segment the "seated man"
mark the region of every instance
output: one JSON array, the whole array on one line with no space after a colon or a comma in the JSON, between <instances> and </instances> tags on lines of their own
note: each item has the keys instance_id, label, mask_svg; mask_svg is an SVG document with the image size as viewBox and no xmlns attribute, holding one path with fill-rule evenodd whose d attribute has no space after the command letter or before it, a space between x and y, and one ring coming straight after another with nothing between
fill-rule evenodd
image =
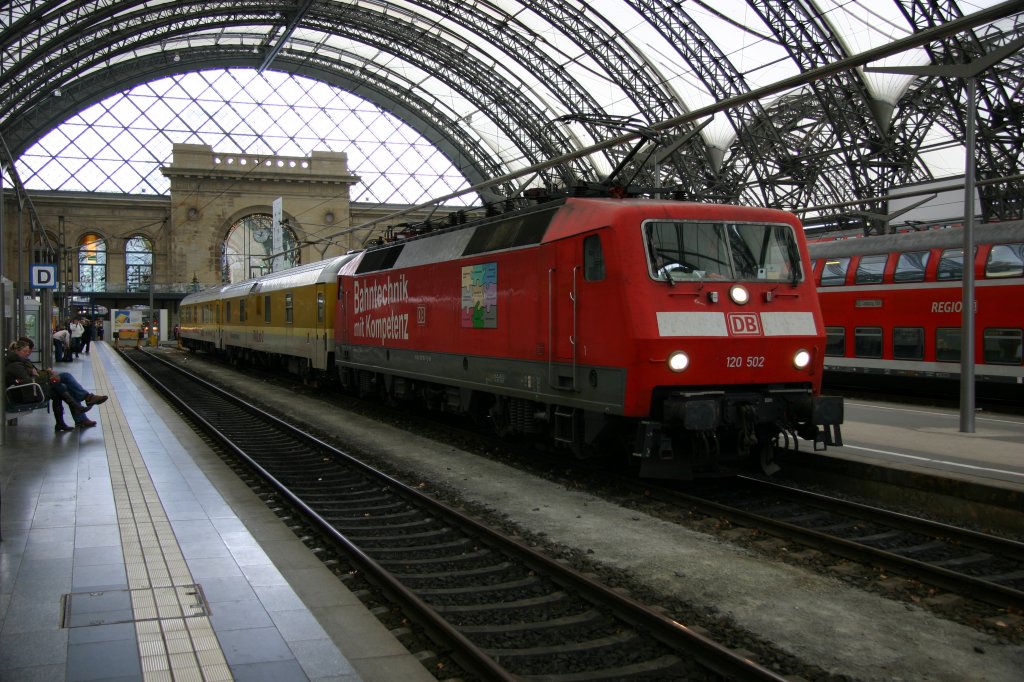
<instances>
[{"instance_id":1,"label":"seated man","mask_svg":"<svg viewBox=\"0 0 1024 682\"><path fill-rule=\"evenodd\" d=\"M108 396L104 395L99 395L88 392L70 372L62 372L57 375L63 383L67 386L71 395L75 400L82 401L88 406L99 404L108 401ZM28 337L19 337L19 341L23 342L29 346L30 350L34 349L34 342Z\"/></svg>"},{"instance_id":2,"label":"seated man","mask_svg":"<svg viewBox=\"0 0 1024 682\"><path fill-rule=\"evenodd\" d=\"M49 373L47 379L43 379L38 371L28 358L32 351L32 345L24 340L20 339L12 344L6 355L5 382L6 386L36 383L40 385L44 395L52 401L52 407L55 420L55 432L71 431L74 428L64 423L63 416L64 412L63 403L69 404L75 423L82 427L93 426L97 423L83 416L92 407L82 405L70 395L69 389L56 374Z\"/></svg>"},{"instance_id":3,"label":"seated man","mask_svg":"<svg viewBox=\"0 0 1024 682\"><path fill-rule=\"evenodd\" d=\"M73 400L84 402L86 411L94 405L101 404L109 399L107 395L98 395L91 393L84 388L73 375L67 372L56 373L57 380L67 389L68 394ZM28 358L34 346L34 342L29 337L20 337L17 342L27 346L29 350L24 355L23 361L31 368L30 374L38 371ZM85 417L84 413L77 413L72 409L73 418L77 426L84 427L96 426L96 422Z\"/></svg>"}]
</instances>

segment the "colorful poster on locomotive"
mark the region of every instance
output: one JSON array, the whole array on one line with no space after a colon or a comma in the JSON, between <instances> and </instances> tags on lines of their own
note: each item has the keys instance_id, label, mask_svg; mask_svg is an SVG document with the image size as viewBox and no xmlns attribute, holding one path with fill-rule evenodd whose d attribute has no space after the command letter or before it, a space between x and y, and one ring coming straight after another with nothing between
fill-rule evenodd
<instances>
[{"instance_id":1,"label":"colorful poster on locomotive","mask_svg":"<svg viewBox=\"0 0 1024 682\"><path fill-rule=\"evenodd\" d=\"M493 262L462 267L462 328L485 328L492 329L497 328L497 263Z\"/></svg>"}]
</instances>

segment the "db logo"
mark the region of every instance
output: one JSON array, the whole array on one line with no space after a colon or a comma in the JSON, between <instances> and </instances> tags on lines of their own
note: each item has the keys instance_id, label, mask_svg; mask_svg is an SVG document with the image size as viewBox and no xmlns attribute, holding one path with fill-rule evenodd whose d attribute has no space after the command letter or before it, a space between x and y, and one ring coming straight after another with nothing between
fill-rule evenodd
<instances>
[{"instance_id":1,"label":"db logo","mask_svg":"<svg viewBox=\"0 0 1024 682\"><path fill-rule=\"evenodd\" d=\"M729 313L727 316L730 334L733 335L761 335L761 330L759 316L755 313Z\"/></svg>"}]
</instances>

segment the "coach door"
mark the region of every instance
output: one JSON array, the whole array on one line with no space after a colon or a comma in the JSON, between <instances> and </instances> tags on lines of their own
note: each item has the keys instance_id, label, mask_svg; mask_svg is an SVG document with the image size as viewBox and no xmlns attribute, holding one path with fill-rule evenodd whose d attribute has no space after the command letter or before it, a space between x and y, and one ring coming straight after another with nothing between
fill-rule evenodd
<instances>
[{"instance_id":1,"label":"coach door","mask_svg":"<svg viewBox=\"0 0 1024 682\"><path fill-rule=\"evenodd\" d=\"M578 237L558 241L554 246L555 252L554 263L548 273L550 336L548 343L551 350L549 366L549 382L552 388L562 391L576 391L576 368L579 344L578 332L579 322L579 284L582 274L580 243Z\"/></svg>"},{"instance_id":2,"label":"coach door","mask_svg":"<svg viewBox=\"0 0 1024 682\"><path fill-rule=\"evenodd\" d=\"M332 330L328 330L327 326L328 322L327 305L328 305L326 285L322 283L318 283L315 288L314 317L314 349L312 355L312 362L314 367L321 370L326 369L327 357L329 349L329 344Z\"/></svg>"}]
</instances>

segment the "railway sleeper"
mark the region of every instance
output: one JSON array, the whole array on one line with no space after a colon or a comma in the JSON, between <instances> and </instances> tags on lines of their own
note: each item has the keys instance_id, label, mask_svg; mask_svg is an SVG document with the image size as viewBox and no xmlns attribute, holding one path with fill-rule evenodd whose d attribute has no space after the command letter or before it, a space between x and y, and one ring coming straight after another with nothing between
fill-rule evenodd
<instances>
[{"instance_id":1,"label":"railway sleeper","mask_svg":"<svg viewBox=\"0 0 1024 682\"><path fill-rule=\"evenodd\" d=\"M447 588L426 588L415 591L419 596L430 596L488 594L504 590L519 590L537 585L540 581L538 577L530 576L500 584L486 584Z\"/></svg>"},{"instance_id":2,"label":"railway sleeper","mask_svg":"<svg viewBox=\"0 0 1024 682\"><path fill-rule=\"evenodd\" d=\"M596 610L591 609L575 614L546 620L515 623L505 623L493 625L477 625L459 626L459 630L465 634L501 634L509 632L528 631L573 627L592 625L607 621L607 617Z\"/></svg>"},{"instance_id":3,"label":"railway sleeper","mask_svg":"<svg viewBox=\"0 0 1024 682\"><path fill-rule=\"evenodd\" d=\"M511 657L525 657L548 656L557 654L595 652L600 649L617 648L638 641L638 634L633 631L624 631L615 634L591 640L566 643L547 646L518 649L506 649L484 650L489 654L501 661Z\"/></svg>"},{"instance_id":4,"label":"railway sleeper","mask_svg":"<svg viewBox=\"0 0 1024 682\"><path fill-rule=\"evenodd\" d=\"M492 575L506 572L513 567L508 561L479 568L465 570L451 569L439 572L425 573L394 573L393 575L400 580L434 579L456 577L466 578Z\"/></svg>"},{"instance_id":5,"label":"railway sleeper","mask_svg":"<svg viewBox=\"0 0 1024 682\"><path fill-rule=\"evenodd\" d=\"M477 613L495 611L527 610L546 607L552 607L567 600L569 596L565 592L555 591L539 596L505 601L498 603L452 604L432 604L431 608L439 613Z\"/></svg>"}]
</instances>

